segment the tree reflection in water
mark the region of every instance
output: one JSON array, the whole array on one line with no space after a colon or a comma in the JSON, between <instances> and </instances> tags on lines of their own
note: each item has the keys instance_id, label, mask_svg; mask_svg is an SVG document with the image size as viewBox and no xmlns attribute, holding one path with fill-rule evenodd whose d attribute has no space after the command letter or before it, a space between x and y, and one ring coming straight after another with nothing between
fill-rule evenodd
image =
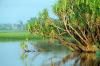
<instances>
[{"instance_id":1,"label":"tree reflection in water","mask_svg":"<svg viewBox=\"0 0 100 66\"><path fill-rule=\"evenodd\" d=\"M98 61L96 62L97 55L95 53L87 53L87 52L82 52L82 53L79 53L79 52L77 53L72 52L71 54L69 54L69 55L62 59L62 63L66 63L68 60L71 60L77 58L77 60L75 60L75 63L72 66L77 66L77 64L80 61L79 66L100 66L100 63L99 63L100 61ZM74 56L73 54L75 54ZM73 56L72 55L73 55Z\"/></svg>"},{"instance_id":2,"label":"tree reflection in water","mask_svg":"<svg viewBox=\"0 0 100 66\"><path fill-rule=\"evenodd\" d=\"M67 66L70 66L71 65L71 66L100 66L100 61L95 53L87 53L87 52L82 52L81 54L80 52L72 52L72 53L70 53L70 54L63 58L62 57L52 57L52 58L50 58L43 61L43 64L42 64L43 66L66 66L67 65ZM34 54L34 56L31 58L32 59L32 62L35 62L33 61L40 54L44 52L38 52L36 54ZM55 62L54 59L62 59L59 61L58 62ZM52 62L47 64L47 62ZM24 52L22 55L25 54ZM24 55L26 57L27 55ZM72 61L74 60L74 63ZM68 63L70 61L70 64ZM27 53L26 54L27 54ZM71 62L72 62L72 63ZM27 64L28 64L28 63Z\"/></svg>"},{"instance_id":3,"label":"tree reflection in water","mask_svg":"<svg viewBox=\"0 0 100 66\"><path fill-rule=\"evenodd\" d=\"M42 66L100 66L100 60L97 56L96 53L93 53L89 52L91 53L87 52L71 52L70 54L64 57L52 57L44 60L43 58L43 61ZM35 60L34 59L42 53L47 52L48 52L53 49L53 50L62 50L60 49L64 47L59 46L61 47L57 46L58 47L60 48L56 49L55 48L57 47L51 47L47 45L43 45L45 44L43 43L44 44L40 43L36 45L33 41L32 43L28 42L33 45L35 46L33 47L37 50L36 51L30 50L31 53L34 53L33 57L30 58L30 59L26 56L28 56L29 51L27 50L22 54L21 59L25 60L27 58L27 59L26 66L28 66L28 61L31 61L32 64ZM55 59L57 60L59 61L55 61ZM66 50L65 48L63 51ZM40 49L43 48L45 49ZM50 50L45 50L48 49ZM68 53L68 48L67 51ZM50 51L53 52L54 52L54 51ZM59 41L58 43L60 43ZM57 52L59 51L56 51ZM59 59L61 60L58 60Z\"/></svg>"}]
</instances>

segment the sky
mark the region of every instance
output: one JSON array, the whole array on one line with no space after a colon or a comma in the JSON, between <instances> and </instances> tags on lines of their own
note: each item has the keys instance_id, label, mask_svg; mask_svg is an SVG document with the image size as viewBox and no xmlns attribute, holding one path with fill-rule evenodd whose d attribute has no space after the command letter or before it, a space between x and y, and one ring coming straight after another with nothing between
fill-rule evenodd
<instances>
[{"instance_id":1,"label":"sky","mask_svg":"<svg viewBox=\"0 0 100 66\"><path fill-rule=\"evenodd\" d=\"M52 9L51 5L55 4L57 0L0 0L0 24L4 23L5 24L11 23L12 24L18 24L18 22L19 20L23 22L24 24L27 23L27 20L30 20L31 17L35 18L33 17L38 17L38 13L43 11L44 8L47 8L49 13L49 16L52 18L58 19L57 18L54 14L52 10Z\"/></svg>"}]
</instances>

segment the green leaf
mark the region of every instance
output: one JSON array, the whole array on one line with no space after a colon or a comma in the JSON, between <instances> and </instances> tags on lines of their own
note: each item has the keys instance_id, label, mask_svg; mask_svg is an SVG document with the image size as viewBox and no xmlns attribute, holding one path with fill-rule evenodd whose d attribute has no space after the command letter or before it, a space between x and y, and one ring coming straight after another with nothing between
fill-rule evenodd
<instances>
[{"instance_id":1,"label":"green leaf","mask_svg":"<svg viewBox=\"0 0 100 66\"><path fill-rule=\"evenodd\" d=\"M21 45L22 47L24 44L24 42L22 42Z\"/></svg>"},{"instance_id":2,"label":"green leaf","mask_svg":"<svg viewBox=\"0 0 100 66\"><path fill-rule=\"evenodd\" d=\"M54 30L51 31L54 32Z\"/></svg>"},{"instance_id":3,"label":"green leaf","mask_svg":"<svg viewBox=\"0 0 100 66\"><path fill-rule=\"evenodd\" d=\"M84 3L84 0L81 0L82 3Z\"/></svg>"},{"instance_id":4,"label":"green leaf","mask_svg":"<svg viewBox=\"0 0 100 66\"><path fill-rule=\"evenodd\" d=\"M72 19L72 17L74 15L71 14L69 14Z\"/></svg>"},{"instance_id":5,"label":"green leaf","mask_svg":"<svg viewBox=\"0 0 100 66\"><path fill-rule=\"evenodd\" d=\"M95 29L92 31L95 32Z\"/></svg>"},{"instance_id":6,"label":"green leaf","mask_svg":"<svg viewBox=\"0 0 100 66\"><path fill-rule=\"evenodd\" d=\"M96 52L97 57L100 59L100 50L99 48Z\"/></svg>"},{"instance_id":7,"label":"green leaf","mask_svg":"<svg viewBox=\"0 0 100 66\"><path fill-rule=\"evenodd\" d=\"M41 35L43 35L43 32L41 32Z\"/></svg>"},{"instance_id":8,"label":"green leaf","mask_svg":"<svg viewBox=\"0 0 100 66\"><path fill-rule=\"evenodd\" d=\"M22 48L25 48L24 44L23 46L22 44Z\"/></svg>"},{"instance_id":9,"label":"green leaf","mask_svg":"<svg viewBox=\"0 0 100 66\"><path fill-rule=\"evenodd\" d=\"M96 47L100 46L99 45L99 43L97 43L93 46Z\"/></svg>"},{"instance_id":10,"label":"green leaf","mask_svg":"<svg viewBox=\"0 0 100 66\"><path fill-rule=\"evenodd\" d=\"M30 30L30 23L28 21L28 27Z\"/></svg>"},{"instance_id":11,"label":"green leaf","mask_svg":"<svg viewBox=\"0 0 100 66\"><path fill-rule=\"evenodd\" d=\"M34 25L36 26L37 24L36 20Z\"/></svg>"},{"instance_id":12,"label":"green leaf","mask_svg":"<svg viewBox=\"0 0 100 66\"><path fill-rule=\"evenodd\" d=\"M95 58L95 61L98 62L99 62L99 58Z\"/></svg>"},{"instance_id":13,"label":"green leaf","mask_svg":"<svg viewBox=\"0 0 100 66\"><path fill-rule=\"evenodd\" d=\"M62 7L62 10L66 9L65 8L64 4Z\"/></svg>"},{"instance_id":14,"label":"green leaf","mask_svg":"<svg viewBox=\"0 0 100 66\"><path fill-rule=\"evenodd\" d=\"M87 5L89 2L90 1L86 0Z\"/></svg>"},{"instance_id":15,"label":"green leaf","mask_svg":"<svg viewBox=\"0 0 100 66\"><path fill-rule=\"evenodd\" d=\"M53 29L52 25L50 29L53 30Z\"/></svg>"}]
</instances>

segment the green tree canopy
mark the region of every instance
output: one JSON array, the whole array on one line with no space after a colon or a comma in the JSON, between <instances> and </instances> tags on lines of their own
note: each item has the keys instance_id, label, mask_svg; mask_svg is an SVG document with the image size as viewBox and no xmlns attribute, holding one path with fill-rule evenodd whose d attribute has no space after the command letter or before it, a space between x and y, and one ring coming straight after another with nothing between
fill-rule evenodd
<instances>
[{"instance_id":1,"label":"green tree canopy","mask_svg":"<svg viewBox=\"0 0 100 66\"><path fill-rule=\"evenodd\" d=\"M46 10L45 8L41 14L39 11L39 19L38 17L37 22L40 21L38 24L33 24L36 26L33 26L31 30L34 28L35 28L35 29L38 34L39 35L48 37L52 39L57 39L61 41L62 43L62 45L64 45L68 47L73 51L77 51L75 50L82 51L89 51L96 52L100 47L100 11L99 13L100 9L100 1L98 0L58 0L53 6L52 4L52 9L56 16L59 17L60 26L55 24L50 18L48 14L47 8ZM68 40L66 40L63 38L63 34L64 34L67 33L79 44L74 44L74 43ZM96 42L97 43L99 43L99 45L95 47ZM44 23L39 23L42 22ZM65 27L62 27L63 26Z\"/></svg>"}]
</instances>

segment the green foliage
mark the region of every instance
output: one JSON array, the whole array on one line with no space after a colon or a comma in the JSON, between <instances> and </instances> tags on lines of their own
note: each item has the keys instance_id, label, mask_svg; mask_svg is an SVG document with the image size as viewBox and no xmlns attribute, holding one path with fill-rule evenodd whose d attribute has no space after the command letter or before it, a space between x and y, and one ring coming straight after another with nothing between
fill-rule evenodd
<instances>
[{"instance_id":1,"label":"green foliage","mask_svg":"<svg viewBox=\"0 0 100 66\"><path fill-rule=\"evenodd\" d=\"M75 1L76 3L79 2L79 4L77 4L74 7L76 7L77 9L76 10L81 10L79 12L80 15L81 13L86 13L86 12L90 14L92 14L92 11L94 11L96 15L96 17L99 17L100 14L99 11L100 11L100 6L99 5L100 4L100 1L99 1L98 0L96 1L96 0L86 0L87 1L83 0L83 1L80 1L80 0L79 1ZM78 6L77 5L79 5L80 6L80 9L78 9ZM84 1L84 2L83 1Z\"/></svg>"},{"instance_id":2,"label":"green foliage","mask_svg":"<svg viewBox=\"0 0 100 66\"><path fill-rule=\"evenodd\" d=\"M56 34L60 34L59 33L63 34L68 32L70 35L71 36L76 40L77 40L78 43L83 44L81 45L87 48L88 44L92 43L94 42L89 42L93 40L95 42L99 42L99 40L95 40L94 39L98 39L99 37L99 31L96 30L98 30L100 25L99 26L100 16L100 1L98 0L57 0L59 1L54 4L56 5L52 5L52 8L54 12L59 18L60 19L56 22L57 21L51 21L50 17L49 19L49 14L47 9L44 9L42 13L39 12L39 18L35 20L34 19L30 22L27 23L29 23L28 27L30 30L30 32L37 34L36 32L38 32L38 36L39 35L43 37L48 36L52 36L54 37L56 32ZM99 46L99 43L94 44L95 48ZM89 39L89 41L88 41L88 37L89 38L93 38L91 39ZM85 48L81 47L84 52L83 48L84 49ZM87 50L85 51L89 51L91 50ZM92 44L91 44L92 46L94 45Z\"/></svg>"},{"instance_id":3,"label":"green foliage","mask_svg":"<svg viewBox=\"0 0 100 66\"><path fill-rule=\"evenodd\" d=\"M95 58L95 61L98 62L99 62L99 58Z\"/></svg>"},{"instance_id":4,"label":"green foliage","mask_svg":"<svg viewBox=\"0 0 100 66\"><path fill-rule=\"evenodd\" d=\"M71 18L71 22L73 22L73 20L78 20L78 22L80 25L85 24L86 20L85 13L87 13L91 15L92 15L94 11L95 13L95 19L100 16L100 11L99 13L100 9L100 5L99 7L100 3L100 1L99 0L95 1L97 0L74 0L76 1L72 0L69 1L65 0L58 0L58 2L54 5L52 5L52 8L55 14L58 14L56 15L61 16L61 12L66 11L67 15L68 13ZM69 9L72 9L72 4L73 4L73 10L75 14L73 16L71 13ZM82 18L82 19L79 17L80 15ZM90 17L89 16L89 18L90 18ZM73 2L73 3L72 3L72 2Z\"/></svg>"},{"instance_id":5,"label":"green foliage","mask_svg":"<svg viewBox=\"0 0 100 66\"><path fill-rule=\"evenodd\" d=\"M42 20L42 15L40 11L39 14L39 20Z\"/></svg>"},{"instance_id":6,"label":"green foliage","mask_svg":"<svg viewBox=\"0 0 100 66\"><path fill-rule=\"evenodd\" d=\"M44 18L45 20L47 16L48 17L49 16L47 8L46 7L43 11L42 15Z\"/></svg>"},{"instance_id":7,"label":"green foliage","mask_svg":"<svg viewBox=\"0 0 100 66\"><path fill-rule=\"evenodd\" d=\"M96 47L100 46L99 45L99 43L97 43L93 46Z\"/></svg>"},{"instance_id":8,"label":"green foliage","mask_svg":"<svg viewBox=\"0 0 100 66\"><path fill-rule=\"evenodd\" d=\"M70 3L67 3L67 0L60 0L55 5L52 5L52 8L55 14L56 13L59 16L61 15L59 14L62 11L66 10L66 6ZM67 4L66 3L67 3Z\"/></svg>"},{"instance_id":9,"label":"green foliage","mask_svg":"<svg viewBox=\"0 0 100 66\"><path fill-rule=\"evenodd\" d=\"M32 27L38 26L37 25L37 20L33 20L32 23Z\"/></svg>"},{"instance_id":10,"label":"green foliage","mask_svg":"<svg viewBox=\"0 0 100 66\"><path fill-rule=\"evenodd\" d=\"M30 29L30 24L31 23L27 22L28 26L28 29Z\"/></svg>"},{"instance_id":11,"label":"green foliage","mask_svg":"<svg viewBox=\"0 0 100 66\"><path fill-rule=\"evenodd\" d=\"M86 18L85 14L89 14L89 18L88 16L89 19L91 15L92 16L94 11L95 15L95 20L98 16L99 18L100 12L99 13L100 9L100 5L99 7L100 1L99 0L95 1L96 0L69 0L71 1L67 0L59 0L54 4L56 5L52 5L52 8L55 14L58 14L56 15L61 16L61 12L62 12L66 11L64 12L69 15L66 15L71 18L70 20L71 26L72 24L73 28L75 23L81 25L81 26L84 25L82 26L87 27L86 22L87 18ZM33 27L37 28L36 27L36 25L40 22L42 21L40 20L44 20L44 22L49 19L46 18L50 15L48 15L48 11L46 7L41 14L39 11L39 19L37 20L33 20L32 22L32 26L28 28L31 28L32 31L34 31ZM71 13L69 9L73 10L74 14ZM43 29L45 30L47 30L43 28L42 30L41 30L43 34ZM88 22L91 24L91 21ZM44 27L43 24L42 27ZM47 29L49 29L48 27Z\"/></svg>"},{"instance_id":12,"label":"green foliage","mask_svg":"<svg viewBox=\"0 0 100 66\"><path fill-rule=\"evenodd\" d=\"M97 57L100 59L100 50L99 48L96 52Z\"/></svg>"},{"instance_id":13,"label":"green foliage","mask_svg":"<svg viewBox=\"0 0 100 66\"><path fill-rule=\"evenodd\" d=\"M26 44L23 42L21 43L20 43L22 48L25 48Z\"/></svg>"}]
</instances>

